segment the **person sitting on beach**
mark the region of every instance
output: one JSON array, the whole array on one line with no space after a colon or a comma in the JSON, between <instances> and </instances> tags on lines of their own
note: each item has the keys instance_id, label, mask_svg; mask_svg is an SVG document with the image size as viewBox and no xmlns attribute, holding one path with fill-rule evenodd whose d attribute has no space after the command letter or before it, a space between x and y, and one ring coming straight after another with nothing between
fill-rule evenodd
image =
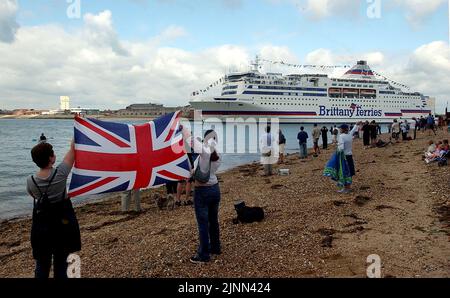
<instances>
[{"instance_id":1,"label":"person sitting on beach","mask_svg":"<svg viewBox=\"0 0 450 298\"><path fill-rule=\"evenodd\" d=\"M443 140L441 147L441 149L445 151L449 151L450 149L449 143L448 139L444 139L446 140Z\"/></svg>"},{"instance_id":2,"label":"person sitting on beach","mask_svg":"<svg viewBox=\"0 0 450 298\"><path fill-rule=\"evenodd\" d=\"M261 136L260 141L261 159L260 157L261 163L264 167L264 176L269 176L273 175L273 166L277 161L278 157L275 153L276 143L275 137L272 135L270 126L266 126L266 132Z\"/></svg>"},{"instance_id":3,"label":"person sitting on beach","mask_svg":"<svg viewBox=\"0 0 450 298\"><path fill-rule=\"evenodd\" d=\"M41 279L47 279L49 276L53 258L53 263L54 277L58 279L63 278L67 278L67 269L68 265L67 260L69 254L81 250L81 243L79 225L71 202L68 197L66 189L67 179L73 166L75 157L75 150L73 140L69 149L62 162L55 169L54 166L56 159L52 145L48 143L41 143L35 146L31 151L32 160L40 169L37 173L28 177L27 182L27 191L33 199L34 203L31 233L31 244L33 257L36 261L35 277Z\"/></svg>"},{"instance_id":4,"label":"person sitting on beach","mask_svg":"<svg viewBox=\"0 0 450 298\"><path fill-rule=\"evenodd\" d=\"M425 162L428 163L435 161L447 154L448 154L449 150L448 143L448 140L443 140L447 142L446 146L443 142L438 142L438 143L434 152L426 152L425 155Z\"/></svg>"},{"instance_id":5,"label":"person sitting on beach","mask_svg":"<svg viewBox=\"0 0 450 298\"><path fill-rule=\"evenodd\" d=\"M210 262L210 254L221 255L221 249L219 223L218 216L221 197L219 183L216 174L219 168L221 161L220 157L216 150L218 138L216 132L213 130L206 131L203 142L201 142L191 136L189 130L183 128L183 136L186 142L191 145L195 153L199 154L199 158L197 167L194 172L195 187L194 196L194 208L197 221L199 237L199 246L196 255L189 260L193 263L200 264Z\"/></svg>"},{"instance_id":6,"label":"person sitting on beach","mask_svg":"<svg viewBox=\"0 0 450 298\"><path fill-rule=\"evenodd\" d=\"M300 150L300 159L304 159L307 158L308 154L307 149L307 139L309 138L308 134L304 131L304 127L303 126L300 128L300 132L298 134L297 138L299 142Z\"/></svg>"},{"instance_id":7,"label":"person sitting on beach","mask_svg":"<svg viewBox=\"0 0 450 298\"><path fill-rule=\"evenodd\" d=\"M431 153L435 152L436 148L436 145L434 141L432 140L431 139L428 143L428 147L425 153Z\"/></svg>"},{"instance_id":8,"label":"person sitting on beach","mask_svg":"<svg viewBox=\"0 0 450 298\"><path fill-rule=\"evenodd\" d=\"M280 128L278 137L279 151L279 164L283 164L284 162L285 155L286 139Z\"/></svg>"}]
</instances>

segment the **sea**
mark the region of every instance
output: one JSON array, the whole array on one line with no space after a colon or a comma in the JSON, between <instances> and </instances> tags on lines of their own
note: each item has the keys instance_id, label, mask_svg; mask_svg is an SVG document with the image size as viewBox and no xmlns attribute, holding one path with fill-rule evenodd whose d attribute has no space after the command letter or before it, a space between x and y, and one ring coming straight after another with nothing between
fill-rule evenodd
<instances>
[{"instance_id":1,"label":"sea","mask_svg":"<svg viewBox=\"0 0 450 298\"><path fill-rule=\"evenodd\" d=\"M0 175L0 220L2 220L31 215L33 206L32 200L26 191L26 180L28 176L35 173L38 169L32 161L30 151L38 142L39 137L43 132L53 146L57 159L57 163L61 161L68 149L73 136L73 120L49 119L0 119ZM238 151L237 145L232 153L226 150L229 146L229 140L222 142L223 147L221 172L234 167L259 160L259 155L253 147L249 140L257 140L248 127L245 133L239 132L236 127L233 135L235 143L245 143L245 149ZM280 128L287 139L286 149L287 153L298 152L297 134L300 126L304 126L306 132L310 135L313 128L313 124L280 124ZM137 120L116 119L107 121L114 121L123 123L142 124L146 120ZM101 199L98 195L74 200L75 204ZM223 124L211 124L207 124L217 129ZM325 124L318 127L326 126L328 130L332 124ZM191 128L196 126L190 122L185 124L191 124ZM382 129L385 133L387 129L385 125ZM311 136L308 146L312 146ZM224 125L223 134L227 133ZM327 140L331 141L330 133ZM208 127L202 127L203 131Z\"/></svg>"}]
</instances>

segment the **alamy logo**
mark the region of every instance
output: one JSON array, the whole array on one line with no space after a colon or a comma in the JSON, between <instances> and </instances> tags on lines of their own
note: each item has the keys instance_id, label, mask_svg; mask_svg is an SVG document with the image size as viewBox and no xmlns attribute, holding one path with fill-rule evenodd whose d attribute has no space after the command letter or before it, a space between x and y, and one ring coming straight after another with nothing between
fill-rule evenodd
<instances>
[{"instance_id":1,"label":"alamy logo","mask_svg":"<svg viewBox=\"0 0 450 298\"><path fill-rule=\"evenodd\" d=\"M370 264L367 269L366 273L368 278L381 278L381 259L379 255L375 254L372 254L367 257L367 263L371 263Z\"/></svg>"},{"instance_id":2,"label":"alamy logo","mask_svg":"<svg viewBox=\"0 0 450 298\"><path fill-rule=\"evenodd\" d=\"M66 13L67 17L70 19L80 19L81 17L81 0L66 0L69 5L67 8Z\"/></svg>"}]
</instances>

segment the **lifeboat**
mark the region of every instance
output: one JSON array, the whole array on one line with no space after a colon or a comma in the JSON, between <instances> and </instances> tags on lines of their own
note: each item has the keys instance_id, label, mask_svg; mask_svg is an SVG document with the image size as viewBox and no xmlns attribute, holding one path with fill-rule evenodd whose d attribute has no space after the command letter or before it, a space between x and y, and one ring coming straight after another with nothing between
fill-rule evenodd
<instances>
[{"instance_id":1,"label":"lifeboat","mask_svg":"<svg viewBox=\"0 0 450 298\"><path fill-rule=\"evenodd\" d=\"M337 88L330 88L329 91L330 94L339 94L341 93L341 89Z\"/></svg>"},{"instance_id":2,"label":"lifeboat","mask_svg":"<svg viewBox=\"0 0 450 298\"><path fill-rule=\"evenodd\" d=\"M376 94L376 90L370 89L361 89L361 91L360 91L362 95L374 95Z\"/></svg>"},{"instance_id":3,"label":"lifeboat","mask_svg":"<svg viewBox=\"0 0 450 298\"><path fill-rule=\"evenodd\" d=\"M358 89L343 89L343 93L346 94L358 94Z\"/></svg>"}]
</instances>

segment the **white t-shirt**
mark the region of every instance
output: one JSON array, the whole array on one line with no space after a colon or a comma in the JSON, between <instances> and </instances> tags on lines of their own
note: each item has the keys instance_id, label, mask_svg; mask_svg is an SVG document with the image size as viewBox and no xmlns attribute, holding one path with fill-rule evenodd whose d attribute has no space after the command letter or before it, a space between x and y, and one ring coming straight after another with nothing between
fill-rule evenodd
<instances>
[{"instance_id":1,"label":"white t-shirt","mask_svg":"<svg viewBox=\"0 0 450 298\"><path fill-rule=\"evenodd\" d=\"M204 173L208 172L210 165L210 160L211 154L216 150L217 143L214 139L210 139L207 144L205 144L196 139L191 137L191 140L193 140L193 144L194 152L199 154L198 163L200 170ZM214 185L218 183L218 179L216 175L221 163L221 159L219 155L219 160L217 161L211 162L210 175L210 180L204 184L209 186ZM192 141L187 140L191 143Z\"/></svg>"},{"instance_id":2,"label":"white t-shirt","mask_svg":"<svg viewBox=\"0 0 450 298\"><path fill-rule=\"evenodd\" d=\"M344 151L344 154L347 155L352 155L352 151L353 135L358 129L358 125L355 125L351 131L349 133L345 134L340 134L338 140L338 150Z\"/></svg>"}]
</instances>

